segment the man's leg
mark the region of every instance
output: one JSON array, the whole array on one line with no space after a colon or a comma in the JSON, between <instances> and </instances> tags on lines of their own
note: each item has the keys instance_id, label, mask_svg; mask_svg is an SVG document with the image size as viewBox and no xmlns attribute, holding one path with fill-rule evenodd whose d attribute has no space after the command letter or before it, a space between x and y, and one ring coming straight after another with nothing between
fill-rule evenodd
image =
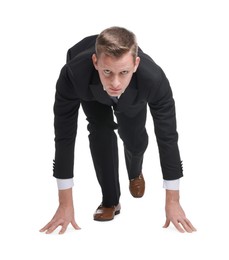
<instances>
[{"instance_id":1,"label":"man's leg","mask_svg":"<svg viewBox=\"0 0 229 260\"><path fill-rule=\"evenodd\" d=\"M117 125L113 119L113 111L111 107L107 106L95 101L90 102L82 102L82 107L89 123L88 125L90 146L91 153L97 177L99 183L101 187L103 197L102 202L103 207L109 207L117 205L119 203L120 193L120 189L118 171L118 156L117 137L114 131L117 127Z\"/></svg>"},{"instance_id":2,"label":"man's leg","mask_svg":"<svg viewBox=\"0 0 229 260\"><path fill-rule=\"evenodd\" d=\"M142 169L143 159L144 153L148 145L148 135L146 131L145 125L146 121L146 111L147 113L146 107L141 111L134 117L129 117L122 113L116 113L118 124L118 132L120 136L123 141L124 146L125 158L127 170L130 182L130 190L131 194L135 197L142 197L144 193L145 188L145 184L144 179L142 173Z\"/></svg>"}]
</instances>

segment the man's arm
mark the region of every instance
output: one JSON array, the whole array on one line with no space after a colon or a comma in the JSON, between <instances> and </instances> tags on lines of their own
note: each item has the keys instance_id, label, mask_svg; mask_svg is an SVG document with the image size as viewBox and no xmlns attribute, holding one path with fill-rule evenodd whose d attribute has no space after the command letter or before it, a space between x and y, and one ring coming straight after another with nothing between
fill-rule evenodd
<instances>
[{"instance_id":1,"label":"man's arm","mask_svg":"<svg viewBox=\"0 0 229 260\"><path fill-rule=\"evenodd\" d=\"M182 160L181 162L180 155L178 145L178 134L177 132L175 104L173 97L171 88L168 80L165 75L163 71L161 71L162 78L158 87L157 95L152 98L149 103L150 110L154 120L155 132L159 149L161 166L164 180L164 186L166 193L165 211L166 213L166 221L163 227L167 228L171 221L177 229L181 232L191 232L196 231L195 227L192 224L186 217L185 213L180 204L179 180L183 175Z\"/></svg>"},{"instance_id":2,"label":"man's arm","mask_svg":"<svg viewBox=\"0 0 229 260\"><path fill-rule=\"evenodd\" d=\"M154 91L150 96L149 101L149 105L150 111L152 115L154 124L154 129L159 150L160 160L163 177L164 180L173 180L181 178L183 175L182 164L179 151L178 144L178 137L176 119L175 103L173 97L172 91L168 80L165 75L161 69L161 77L160 82L158 79L156 94Z\"/></svg>"},{"instance_id":3,"label":"man's arm","mask_svg":"<svg viewBox=\"0 0 229 260\"><path fill-rule=\"evenodd\" d=\"M55 178L64 179L73 178L74 157L74 153L75 141L77 129L78 111L79 111L80 101L76 93L75 87L73 83L73 79L69 71L67 66L64 66L61 71L59 78L56 85L56 90L54 108L54 113L55 143L55 157L53 170L53 174Z\"/></svg>"},{"instance_id":4,"label":"man's arm","mask_svg":"<svg viewBox=\"0 0 229 260\"><path fill-rule=\"evenodd\" d=\"M74 85L68 71L67 66L64 66L61 71L59 78L56 85L56 90L54 107L54 111L55 119L54 117L55 135L55 158L53 168L53 173L54 177L61 179L58 184L59 202L58 208L51 221L39 231L44 232L45 230L47 234L53 232L58 226L62 226L62 227L59 233L63 234L70 222L75 229L79 229L79 227L76 223L74 217L74 210L72 194L73 180L74 152L75 141L77 126L78 113L80 102L76 95Z\"/></svg>"}]
</instances>

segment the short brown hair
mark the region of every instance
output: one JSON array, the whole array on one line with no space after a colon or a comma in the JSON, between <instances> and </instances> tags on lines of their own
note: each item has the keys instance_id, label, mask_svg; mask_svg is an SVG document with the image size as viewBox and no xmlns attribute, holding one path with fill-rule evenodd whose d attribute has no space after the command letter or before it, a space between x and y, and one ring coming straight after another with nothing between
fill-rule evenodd
<instances>
[{"instance_id":1,"label":"short brown hair","mask_svg":"<svg viewBox=\"0 0 229 260\"><path fill-rule=\"evenodd\" d=\"M119 57L128 52L131 51L132 54L134 59L137 57L138 49L138 45L136 39L136 37L134 33L122 27L119 27L115 26L106 29L101 32L98 36L96 40L95 48L96 50L96 55L99 57L101 53L105 53L105 54L110 56Z\"/></svg>"}]
</instances>

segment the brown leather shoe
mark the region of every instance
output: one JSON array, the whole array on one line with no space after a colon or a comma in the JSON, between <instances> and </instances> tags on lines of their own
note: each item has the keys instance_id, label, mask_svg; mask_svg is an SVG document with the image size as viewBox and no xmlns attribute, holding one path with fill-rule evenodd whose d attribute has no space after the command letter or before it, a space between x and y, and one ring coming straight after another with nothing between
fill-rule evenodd
<instances>
[{"instance_id":1,"label":"brown leather shoe","mask_svg":"<svg viewBox=\"0 0 229 260\"><path fill-rule=\"evenodd\" d=\"M139 176L131 180L130 179L129 189L132 196L136 198L139 198L143 196L145 191L145 182L142 172Z\"/></svg>"},{"instance_id":2,"label":"brown leather shoe","mask_svg":"<svg viewBox=\"0 0 229 260\"><path fill-rule=\"evenodd\" d=\"M93 216L94 218L94 220L99 221L109 221L113 219L115 215L118 215L120 213L121 207L119 203L117 206L107 207L105 207L101 204L97 209Z\"/></svg>"}]
</instances>

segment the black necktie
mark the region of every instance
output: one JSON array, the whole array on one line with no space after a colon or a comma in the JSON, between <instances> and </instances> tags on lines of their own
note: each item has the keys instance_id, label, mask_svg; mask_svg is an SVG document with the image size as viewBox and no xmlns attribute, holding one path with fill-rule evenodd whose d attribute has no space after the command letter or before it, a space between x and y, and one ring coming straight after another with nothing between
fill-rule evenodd
<instances>
[{"instance_id":1,"label":"black necktie","mask_svg":"<svg viewBox=\"0 0 229 260\"><path fill-rule=\"evenodd\" d=\"M109 97L113 100L113 101L116 105L118 101L118 97L112 96Z\"/></svg>"}]
</instances>

